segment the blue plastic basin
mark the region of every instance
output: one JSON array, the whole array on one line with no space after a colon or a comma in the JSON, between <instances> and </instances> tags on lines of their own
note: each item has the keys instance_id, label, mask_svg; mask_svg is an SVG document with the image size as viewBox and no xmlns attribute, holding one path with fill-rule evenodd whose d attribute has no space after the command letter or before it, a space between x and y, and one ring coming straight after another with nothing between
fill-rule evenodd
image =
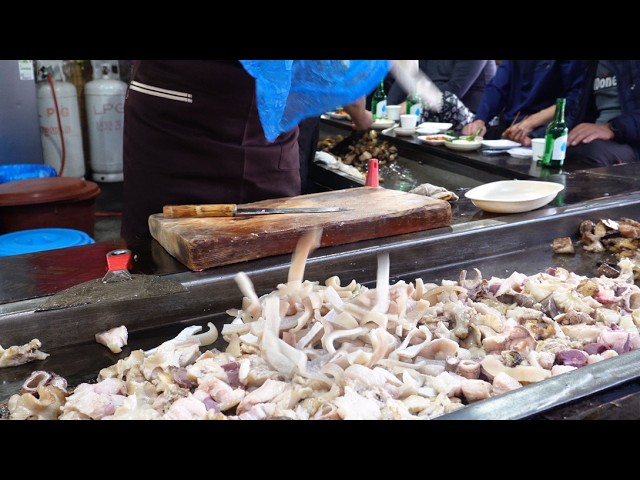
<instances>
[{"instance_id":1,"label":"blue plastic basin","mask_svg":"<svg viewBox=\"0 0 640 480\"><path fill-rule=\"evenodd\" d=\"M0 183L6 183L11 181L35 178L53 177L57 176L57 172L52 166L45 164L9 164L7 165L0 165Z\"/></svg>"},{"instance_id":2,"label":"blue plastic basin","mask_svg":"<svg viewBox=\"0 0 640 480\"><path fill-rule=\"evenodd\" d=\"M14 255L50 250L95 243L95 240L84 232L78 230L62 228L37 228L39 229L23 230L0 235L0 257Z\"/></svg>"}]
</instances>

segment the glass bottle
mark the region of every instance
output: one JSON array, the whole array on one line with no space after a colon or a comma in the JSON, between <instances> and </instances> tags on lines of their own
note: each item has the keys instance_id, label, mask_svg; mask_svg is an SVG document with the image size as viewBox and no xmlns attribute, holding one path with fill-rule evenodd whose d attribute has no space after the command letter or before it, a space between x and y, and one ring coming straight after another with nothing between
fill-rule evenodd
<instances>
[{"instance_id":1,"label":"glass bottle","mask_svg":"<svg viewBox=\"0 0 640 480\"><path fill-rule=\"evenodd\" d=\"M542 165L549 167L559 167L563 166L566 153L568 132L568 128L565 122L565 108L566 98L558 98L556 101L556 108L554 118L547 128L545 135L545 149L542 158Z\"/></svg>"},{"instance_id":2,"label":"glass bottle","mask_svg":"<svg viewBox=\"0 0 640 480\"><path fill-rule=\"evenodd\" d=\"M415 92L406 98L406 114L416 114L418 118L418 123L420 123L422 115L422 100L420 95L416 92Z\"/></svg>"},{"instance_id":3,"label":"glass bottle","mask_svg":"<svg viewBox=\"0 0 640 480\"><path fill-rule=\"evenodd\" d=\"M383 119L387 117L386 110L387 97L384 88L384 80L382 80L376 89L372 97L371 108L373 118L373 122L379 119Z\"/></svg>"},{"instance_id":4,"label":"glass bottle","mask_svg":"<svg viewBox=\"0 0 640 480\"><path fill-rule=\"evenodd\" d=\"M565 206L565 199L568 173L563 171L562 167L549 167L541 165L539 178L543 181L547 181L557 183L563 185L565 188L559 192L553 200L548 204L551 206Z\"/></svg>"}]
</instances>

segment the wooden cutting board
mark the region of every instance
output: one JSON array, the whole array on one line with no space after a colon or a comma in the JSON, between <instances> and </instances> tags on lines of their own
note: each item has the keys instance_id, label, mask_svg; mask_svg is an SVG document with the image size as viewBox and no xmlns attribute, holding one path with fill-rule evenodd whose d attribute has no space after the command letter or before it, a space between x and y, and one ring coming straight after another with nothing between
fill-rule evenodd
<instances>
[{"instance_id":1,"label":"wooden cutting board","mask_svg":"<svg viewBox=\"0 0 640 480\"><path fill-rule=\"evenodd\" d=\"M327 213L287 214L205 218L164 218L161 213L149 216L149 225L152 236L173 256L190 269L194 271L271 256L292 253L301 235L315 227L323 228L321 246L337 245L447 226L451 224L451 205L445 201L395 190L367 186L348 189L261 201L241 205L245 207L344 207L353 210Z\"/></svg>"}]
</instances>

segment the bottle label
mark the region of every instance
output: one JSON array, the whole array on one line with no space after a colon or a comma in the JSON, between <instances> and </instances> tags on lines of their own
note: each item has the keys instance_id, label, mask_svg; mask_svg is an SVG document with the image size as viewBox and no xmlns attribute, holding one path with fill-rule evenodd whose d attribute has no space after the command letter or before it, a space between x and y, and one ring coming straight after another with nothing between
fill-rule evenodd
<instances>
[{"instance_id":1,"label":"bottle label","mask_svg":"<svg viewBox=\"0 0 640 480\"><path fill-rule=\"evenodd\" d=\"M553 149L551 157L552 160L564 160L566 155L567 141L568 135L564 135L559 137L554 140Z\"/></svg>"},{"instance_id":2,"label":"bottle label","mask_svg":"<svg viewBox=\"0 0 640 480\"><path fill-rule=\"evenodd\" d=\"M378 118L386 118L386 100L383 100L376 104L376 110L374 113L377 119Z\"/></svg>"},{"instance_id":3,"label":"bottle label","mask_svg":"<svg viewBox=\"0 0 640 480\"><path fill-rule=\"evenodd\" d=\"M410 108L408 113L417 115L419 119L421 116L421 105L419 104L412 104Z\"/></svg>"}]
</instances>

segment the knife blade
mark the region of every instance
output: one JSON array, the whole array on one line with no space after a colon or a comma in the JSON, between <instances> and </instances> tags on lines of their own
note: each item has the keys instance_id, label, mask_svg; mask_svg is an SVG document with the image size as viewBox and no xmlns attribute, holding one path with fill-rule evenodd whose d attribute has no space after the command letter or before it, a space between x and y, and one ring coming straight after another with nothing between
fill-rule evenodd
<instances>
[{"instance_id":1,"label":"knife blade","mask_svg":"<svg viewBox=\"0 0 640 480\"><path fill-rule=\"evenodd\" d=\"M319 213L346 211L353 210L349 208L335 207L310 207L288 208L246 208L240 207L236 204L200 204L198 205L165 205L163 208L163 214L164 218L192 218L215 217L231 217L239 215L259 215L282 214Z\"/></svg>"}]
</instances>

